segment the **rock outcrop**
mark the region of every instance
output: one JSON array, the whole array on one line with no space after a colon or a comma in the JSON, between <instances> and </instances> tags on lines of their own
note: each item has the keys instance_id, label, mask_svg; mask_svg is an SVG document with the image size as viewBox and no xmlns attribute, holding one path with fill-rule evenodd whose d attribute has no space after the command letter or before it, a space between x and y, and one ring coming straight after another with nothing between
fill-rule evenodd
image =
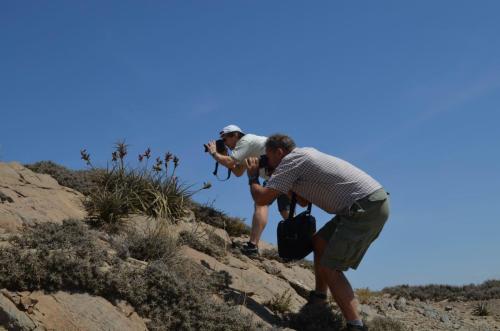
<instances>
[{"instance_id":1,"label":"rock outcrop","mask_svg":"<svg viewBox=\"0 0 500 331\"><path fill-rule=\"evenodd\" d=\"M41 222L55 222L59 223L65 219L82 219L86 216L82 204L82 194L74 190L59 185L55 179L48 175L35 173L16 162L8 163L0 163L0 233L11 233L15 232L24 225L28 225Z\"/></svg>"},{"instance_id":2,"label":"rock outcrop","mask_svg":"<svg viewBox=\"0 0 500 331\"><path fill-rule=\"evenodd\" d=\"M0 324L10 330L102 330L131 331L147 330L145 323L127 303L121 303L115 306L105 299L87 294L61 292L46 294L40 291L32 292L13 292L2 290L0 294Z\"/></svg>"}]
</instances>

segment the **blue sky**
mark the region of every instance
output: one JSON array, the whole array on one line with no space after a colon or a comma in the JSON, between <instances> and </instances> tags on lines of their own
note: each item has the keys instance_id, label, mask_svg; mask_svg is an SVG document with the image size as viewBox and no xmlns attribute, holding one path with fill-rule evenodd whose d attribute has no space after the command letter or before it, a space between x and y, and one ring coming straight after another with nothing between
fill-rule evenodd
<instances>
[{"instance_id":1,"label":"blue sky","mask_svg":"<svg viewBox=\"0 0 500 331\"><path fill-rule=\"evenodd\" d=\"M212 179L213 162L202 150L202 145L228 123L238 124L247 132L266 135L278 132L290 134L299 146L310 146L350 161L378 179L392 194L392 215L381 237L375 242L358 270L348 273L354 287L379 288L403 283L418 284L437 283L462 284L500 277L498 254L500 247L499 175L500 67L500 4L496 1L376 1L341 2L327 1L84 1L26 1L0 3L0 160L27 163L48 159L72 168L83 168L78 151L86 147L96 164L105 165L115 141L125 138L134 157L149 146L158 155L170 150L181 158L180 176L188 183L198 185L210 179L214 188L195 196L199 202L211 202L229 214L251 219L252 205L245 177L222 183ZM274 205L263 239L275 243L275 231L279 216ZM330 217L314 208L320 226Z\"/></svg>"}]
</instances>

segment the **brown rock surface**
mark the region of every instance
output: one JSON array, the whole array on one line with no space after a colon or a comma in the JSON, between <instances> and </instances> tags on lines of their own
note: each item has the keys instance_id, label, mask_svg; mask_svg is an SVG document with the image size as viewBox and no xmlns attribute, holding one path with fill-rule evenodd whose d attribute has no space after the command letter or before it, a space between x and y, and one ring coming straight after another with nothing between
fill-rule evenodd
<instances>
[{"instance_id":1,"label":"brown rock surface","mask_svg":"<svg viewBox=\"0 0 500 331\"><path fill-rule=\"evenodd\" d=\"M60 222L65 219L82 219L85 215L82 204L82 194L69 188L59 185L55 179L48 175L34 173L20 164L15 162L9 163L0 163L0 233L5 232L16 232L18 228L22 226L40 222Z\"/></svg>"},{"instance_id":2,"label":"brown rock surface","mask_svg":"<svg viewBox=\"0 0 500 331\"><path fill-rule=\"evenodd\" d=\"M147 330L146 326L142 319L128 305L115 306L105 299L87 294L71 294L64 292L48 294L38 291L32 293L26 292L19 293L2 290L0 297L0 323L11 329L31 330L35 329L42 330L112 330L120 331ZM6 316L3 320L1 315ZM9 323L3 321L11 321Z\"/></svg>"}]
</instances>

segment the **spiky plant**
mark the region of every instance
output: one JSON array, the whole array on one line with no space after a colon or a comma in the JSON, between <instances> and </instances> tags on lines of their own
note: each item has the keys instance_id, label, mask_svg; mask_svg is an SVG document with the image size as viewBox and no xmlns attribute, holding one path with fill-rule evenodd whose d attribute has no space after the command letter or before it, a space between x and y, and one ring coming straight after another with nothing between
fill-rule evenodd
<instances>
[{"instance_id":1,"label":"spiky plant","mask_svg":"<svg viewBox=\"0 0 500 331\"><path fill-rule=\"evenodd\" d=\"M472 313L476 316L488 316L491 314L488 303L485 301L480 301L482 302L478 302L474 308Z\"/></svg>"},{"instance_id":2,"label":"spiky plant","mask_svg":"<svg viewBox=\"0 0 500 331\"><path fill-rule=\"evenodd\" d=\"M291 311L291 302L292 294L291 294L289 289L283 292L284 293L274 295L272 299L264 303L273 313L282 315L286 313Z\"/></svg>"},{"instance_id":3,"label":"spiky plant","mask_svg":"<svg viewBox=\"0 0 500 331\"><path fill-rule=\"evenodd\" d=\"M147 161L151 158L151 152L149 148L138 158L141 165L137 168L133 168L126 165L125 158L128 153L128 145L123 141L115 143L115 149L112 153L111 166L104 171L99 178L96 187L90 194L85 204L90 220L97 225L108 225L117 230L129 214L134 213L144 214L153 218L162 218L174 223L186 214L185 204L189 197L203 189L208 189L211 185L205 182L203 187L197 190L191 190L191 187L181 182L174 174L179 164L179 158L166 152L164 160L158 157L154 165L150 168ZM93 168L89 155L85 149L81 151L82 158L89 166ZM172 159L175 166L169 174L168 165Z\"/></svg>"},{"instance_id":4,"label":"spiky plant","mask_svg":"<svg viewBox=\"0 0 500 331\"><path fill-rule=\"evenodd\" d=\"M88 199L83 202L88 214L88 219L91 224L97 226L105 226L107 230L118 231L125 222L125 217L129 215L133 210L128 196L126 190L116 187L111 188L106 186L104 187L98 187L97 189L93 190Z\"/></svg>"}]
</instances>

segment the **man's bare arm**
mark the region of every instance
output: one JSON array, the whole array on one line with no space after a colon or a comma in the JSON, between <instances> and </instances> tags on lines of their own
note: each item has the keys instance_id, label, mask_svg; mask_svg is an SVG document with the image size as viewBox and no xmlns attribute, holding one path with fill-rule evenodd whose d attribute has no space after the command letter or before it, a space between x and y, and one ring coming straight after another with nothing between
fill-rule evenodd
<instances>
[{"instance_id":1,"label":"man's bare arm","mask_svg":"<svg viewBox=\"0 0 500 331\"><path fill-rule=\"evenodd\" d=\"M229 156L221 154L217 152L213 153L215 154L212 154L213 158L218 162L229 169L238 177L242 176L245 171L246 168L245 168L244 164L237 164L236 160Z\"/></svg>"},{"instance_id":2,"label":"man's bare arm","mask_svg":"<svg viewBox=\"0 0 500 331\"><path fill-rule=\"evenodd\" d=\"M231 171L238 177L239 177L243 175L246 169L245 165L243 164L238 164L240 165L236 165L234 169Z\"/></svg>"},{"instance_id":3,"label":"man's bare arm","mask_svg":"<svg viewBox=\"0 0 500 331\"><path fill-rule=\"evenodd\" d=\"M302 197L297 194L295 194L297 203L302 207L306 207L310 202L306 200L306 199ZM289 191L287 195L291 200L293 191Z\"/></svg>"},{"instance_id":4,"label":"man's bare arm","mask_svg":"<svg viewBox=\"0 0 500 331\"><path fill-rule=\"evenodd\" d=\"M244 162L240 165L234 158L230 156L226 153L222 153L217 152L216 145L216 141L210 141L209 143L205 144L205 148L210 152L210 154L216 161L232 171L238 178L244 173L246 168Z\"/></svg>"},{"instance_id":5,"label":"man's bare arm","mask_svg":"<svg viewBox=\"0 0 500 331\"><path fill-rule=\"evenodd\" d=\"M258 176L259 168L259 159L255 157L250 157L245 160L245 163L249 179L250 189L253 199L257 205L267 205L269 204L280 195L279 191L269 188L261 186L259 182Z\"/></svg>"},{"instance_id":6,"label":"man's bare arm","mask_svg":"<svg viewBox=\"0 0 500 331\"><path fill-rule=\"evenodd\" d=\"M259 184L255 183L254 183L252 184L251 185L251 193L254 200L257 205L267 205L269 204L281 194L279 191L270 188L264 187Z\"/></svg>"},{"instance_id":7,"label":"man's bare arm","mask_svg":"<svg viewBox=\"0 0 500 331\"><path fill-rule=\"evenodd\" d=\"M232 170L237 166L236 162L232 157L215 152L213 155L212 155L215 160L224 166Z\"/></svg>"}]
</instances>

